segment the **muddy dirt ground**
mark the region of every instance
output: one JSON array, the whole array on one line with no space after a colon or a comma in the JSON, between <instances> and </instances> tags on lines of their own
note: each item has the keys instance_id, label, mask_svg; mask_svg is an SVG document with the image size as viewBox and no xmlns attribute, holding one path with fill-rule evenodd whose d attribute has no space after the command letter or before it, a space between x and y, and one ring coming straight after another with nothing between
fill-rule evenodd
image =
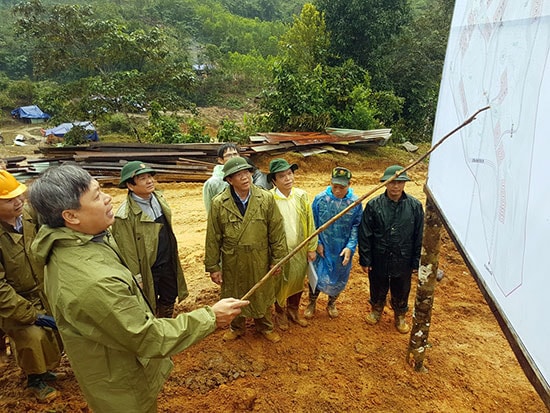
<instances>
[{"instance_id":1,"label":"muddy dirt ground","mask_svg":"<svg viewBox=\"0 0 550 413\"><path fill-rule=\"evenodd\" d=\"M449 237L444 234L439 266L445 277L437 284L430 334L431 345L426 360L427 373L415 373L405 361L409 337L398 333L393 326L393 313L387 307L379 324L371 327L364 322L368 309L368 280L360 270L356 257L349 284L336 303L341 316L330 320L326 311L326 296L321 295L315 316L306 328L295 325L283 333L281 343L271 344L249 328L245 337L229 344L222 341L223 330L217 331L200 343L173 358L175 368L159 396L159 412L245 412L507 412L543 412L547 409L525 376L487 304ZM175 232L179 242L179 251L191 295L176 307L181 313L217 301L219 290L204 272L203 257L206 217L202 201L202 183L175 183L160 185L173 209ZM353 153L349 156L323 154L305 158L295 154L284 154L287 160L298 163L300 168L296 174L296 186L307 191L311 199L328 185L330 169L337 164L349 167L354 173L352 188L360 196L375 187L382 170L395 161L385 156ZM65 357L59 370L68 373L68 378L56 384L62 395L48 404L35 403L24 390L25 379L10 356L0 368L0 412L90 412ZM406 190L422 200L426 169L425 163L410 173L414 181L407 184ZM116 207L122 202L125 192L113 187L104 189L112 195ZM269 158L263 158L256 161L263 170L267 169ZM415 287L409 300L411 309L414 305ZM399 162L405 162L414 156L405 155ZM307 303L305 294L302 300L302 311ZM6 156L15 155L10 149Z\"/></svg>"}]
</instances>

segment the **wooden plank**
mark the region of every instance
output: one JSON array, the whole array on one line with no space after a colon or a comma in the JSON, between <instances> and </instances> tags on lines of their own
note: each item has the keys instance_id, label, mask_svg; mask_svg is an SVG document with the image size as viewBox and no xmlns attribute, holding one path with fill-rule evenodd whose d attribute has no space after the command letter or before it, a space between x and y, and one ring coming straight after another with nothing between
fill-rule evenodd
<instances>
[{"instance_id":1,"label":"wooden plank","mask_svg":"<svg viewBox=\"0 0 550 413\"><path fill-rule=\"evenodd\" d=\"M281 143L279 144L269 144L263 145L251 146L252 151L259 153L273 151L275 151L283 149L283 150L294 147L295 145L291 143Z\"/></svg>"},{"instance_id":2,"label":"wooden plank","mask_svg":"<svg viewBox=\"0 0 550 413\"><path fill-rule=\"evenodd\" d=\"M335 147L328 145L324 145L320 147L326 151L338 153L340 154L347 155L349 154L349 151L333 148Z\"/></svg>"},{"instance_id":3,"label":"wooden plank","mask_svg":"<svg viewBox=\"0 0 550 413\"><path fill-rule=\"evenodd\" d=\"M305 157L311 156L311 155L323 153L327 152L327 150L317 147L312 147L314 148L299 150L298 152L304 156Z\"/></svg>"}]
</instances>

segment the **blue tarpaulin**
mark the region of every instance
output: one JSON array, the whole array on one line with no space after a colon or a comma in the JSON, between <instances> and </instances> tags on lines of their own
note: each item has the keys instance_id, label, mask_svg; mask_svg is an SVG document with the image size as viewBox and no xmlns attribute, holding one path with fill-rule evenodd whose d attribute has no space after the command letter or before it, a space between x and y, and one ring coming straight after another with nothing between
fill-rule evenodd
<instances>
[{"instance_id":1,"label":"blue tarpaulin","mask_svg":"<svg viewBox=\"0 0 550 413\"><path fill-rule=\"evenodd\" d=\"M17 118L24 119L49 119L51 116L48 114L43 112L38 106L34 105L26 106L19 107L11 111L11 115Z\"/></svg>"},{"instance_id":2,"label":"blue tarpaulin","mask_svg":"<svg viewBox=\"0 0 550 413\"><path fill-rule=\"evenodd\" d=\"M58 137L62 137L75 126L79 126L90 132L86 137L89 140L94 141L98 141L99 137L95 128L90 121L76 121L71 123L63 123L53 128L44 130L44 135L46 136L53 135Z\"/></svg>"}]
</instances>

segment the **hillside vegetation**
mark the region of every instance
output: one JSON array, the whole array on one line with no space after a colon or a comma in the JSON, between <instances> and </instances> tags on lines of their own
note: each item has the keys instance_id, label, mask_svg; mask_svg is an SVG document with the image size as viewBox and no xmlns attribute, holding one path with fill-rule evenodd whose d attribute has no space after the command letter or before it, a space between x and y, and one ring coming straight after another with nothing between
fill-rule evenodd
<instances>
[{"instance_id":1,"label":"hillside vegetation","mask_svg":"<svg viewBox=\"0 0 550 413\"><path fill-rule=\"evenodd\" d=\"M69 1L33 0L20 2L5 0L0 5L0 107L6 112L19 105L36 104L53 116L52 123L85 119L94 121L102 133L139 141L168 142L208 141L214 139L241 139L260 130L323 130L326 126L363 129L390 127L396 140L430 140L440 77L454 0L348 0L316 0L311 3L293 0L213 0ZM248 113L240 122L226 121L220 124L221 136L214 136L192 115L195 108L214 105L242 110ZM130 113L146 113L147 122L138 122ZM190 116L178 116L184 110L192 111Z\"/></svg>"}]
</instances>

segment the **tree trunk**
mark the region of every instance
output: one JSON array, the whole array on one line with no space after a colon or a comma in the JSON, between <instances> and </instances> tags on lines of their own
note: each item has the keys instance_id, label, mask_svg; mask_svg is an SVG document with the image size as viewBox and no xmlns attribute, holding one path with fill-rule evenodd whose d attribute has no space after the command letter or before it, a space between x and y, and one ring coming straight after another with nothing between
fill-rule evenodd
<instances>
[{"instance_id":1,"label":"tree trunk","mask_svg":"<svg viewBox=\"0 0 550 413\"><path fill-rule=\"evenodd\" d=\"M428 370L423 365L427 348L429 348L428 338L431 321L431 315L438 268L438 262L440 246L440 234L442 225L436 207L428 194L426 201L426 206L423 237L423 245L419 271L418 272L418 284L416 293L415 306L413 314L413 320L407 357L407 362L417 371L424 372Z\"/></svg>"}]
</instances>

